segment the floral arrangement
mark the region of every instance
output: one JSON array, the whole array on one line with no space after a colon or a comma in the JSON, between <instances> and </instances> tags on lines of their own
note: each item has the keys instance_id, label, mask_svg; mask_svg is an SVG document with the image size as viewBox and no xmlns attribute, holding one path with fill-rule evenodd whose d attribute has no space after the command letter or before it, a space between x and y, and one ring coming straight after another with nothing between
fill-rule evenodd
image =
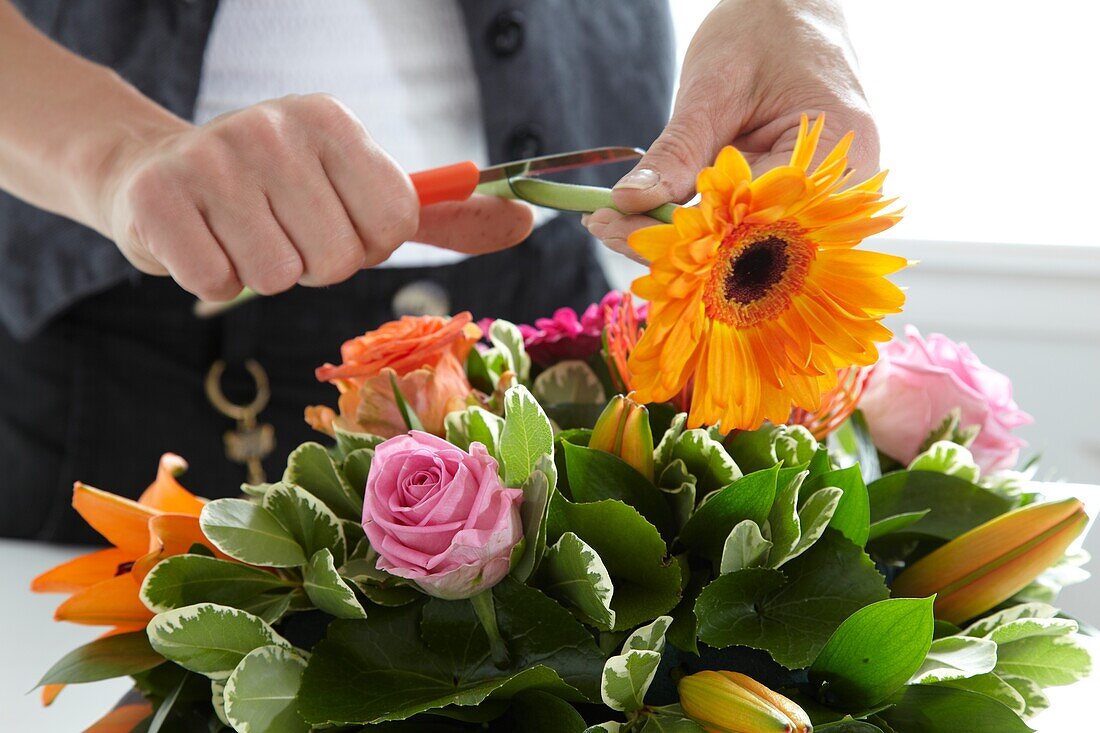
<instances>
[{"instance_id":1,"label":"floral arrangement","mask_svg":"<svg viewBox=\"0 0 1100 733\"><path fill-rule=\"evenodd\" d=\"M77 483L73 507L111 544L36 578L34 590L67 593L57 619L108 627L107 634L61 659L40 680L47 702L65 685L129 675L141 697L112 711L89 731L472 731L937 733L1029 731L1026 719L1047 705L1042 689L1083 679L1092 665L1075 623L1050 604L1081 556L1067 552L1088 522L1079 500L1045 501L1016 467L1022 443L1011 431L1030 419L1013 403L1009 380L942 335L894 340L880 320L902 308L903 293L884 278L908 263L856 247L898 219L878 192L882 177L846 188L846 140L811 169L821 123L803 126L790 165L755 178L732 147L699 176L700 202L630 240L653 265L628 294L613 293L580 315L566 309L526 327L499 320L474 325L471 316L403 318L343 344L341 363L316 370L339 391L336 407L309 407L305 417L326 438L294 449L280 482L242 487L243 497L204 501L182 487L183 459L166 454L151 486L136 502Z\"/></svg>"}]
</instances>

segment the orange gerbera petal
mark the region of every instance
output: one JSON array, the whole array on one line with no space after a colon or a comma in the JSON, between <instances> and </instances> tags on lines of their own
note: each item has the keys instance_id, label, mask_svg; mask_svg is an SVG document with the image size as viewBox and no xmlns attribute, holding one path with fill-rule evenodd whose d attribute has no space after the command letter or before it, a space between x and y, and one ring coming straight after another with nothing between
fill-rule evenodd
<instances>
[{"instance_id":1,"label":"orange gerbera petal","mask_svg":"<svg viewBox=\"0 0 1100 733\"><path fill-rule=\"evenodd\" d=\"M722 430L755 428L764 420L787 420L793 404L811 411L819 408L822 393L836 386L838 369L871 363L878 356L875 343L891 337L879 320L902 305L903 292L883 278L908 264L903 258L851 249L865 238L898 222L900 212L880 213L893 203L880 195L881 174L847 190L843 188L849 179L847 156L854 136L846 135L811 173L810 169L825 127L820 116L813 124L803 117L790 163L753 179L744 157L732 148L723 149L713 167L702 171L696 180L701 200L697 208L676 210L673 225L640 230L631 236L631 245L651 259L650 274L635 281L632 292L651 301L648 323L626 364L639 401L665 401L692 386L688 425L719 425Z\"/></svg>"},{"instance_id":2,"label":"orange gerbera petal","mask_svg":"<svg viewBox=\"0 0 1100 733\"><path fill-rule=\"evenodd\" d=\"M74 593L118 575L119 567L134 561L135 556L132 552L112 547L80 556L47 571L38 576L32 581L31 588L32 592L41 592Z\"/></svg>"},{"instance_id":3,"label":"orange gerbera petal","mask_svg":"<svg viewBox=\"0 0 1100 733\"><path fill-rule=\"evenodd\" d=\"M55 620L91 625L107 625L135 630L144 628L154 616L142 603L139 597L139 582L128 572L119 575L78 592L62 603L55 611Z\"/></svg>"},{"instance_id":4,"label":"orange gerbera petal","mask_svg":"<svg viewBox=\"0 0 1100 733\"><path fill-rule=\"evenodd\" d=\"M84 731L84 733L132 733L139 724L147 719L153 712L152 704L146 702L123 705L111 711L98 721Z\"/></svg>"},{"instance_id":5,"label":"orange gerbera petal","mask_svg":"<svg viewBox=\"0 0 1100 733\"><path fill-rule=\"evenodd\" d=\"M160 512L156 510L133 501L78 482L74 485L73 506L89 525L116 547L130 551L136 556L147 551L149 539L148 530L148 520Z\"/></svg>"},{"instance_id":6,"label":"orange gerbera petal","mask_svg":"<svg viewBox=\"0 0 1100 733\"><path fill-rule=\"evenodd\" d=\"M193 515L197 517L205 505L203 501L184 488L175 478L187 470L187 462L177 454L167 453L160 458L156 479L139 498L139 503L162 512Z\"/></svg>"}]
</instances>

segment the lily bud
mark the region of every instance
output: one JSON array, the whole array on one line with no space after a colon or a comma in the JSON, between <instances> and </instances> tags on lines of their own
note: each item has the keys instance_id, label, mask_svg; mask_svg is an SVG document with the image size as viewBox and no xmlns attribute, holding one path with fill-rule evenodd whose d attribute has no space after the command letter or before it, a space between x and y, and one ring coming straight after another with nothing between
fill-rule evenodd
<instances>
[{"instance_id":1,"label":"lily bud","mask_svg":"<svg viewBox=\"0 0 1100 733\"><path fill-rule=\"evenodd\" d=\"M633 401L629 396L616 395L609 403L595 424L589 443L589 448L610 453L617 456L630 465L650 481L654 481L654 443L646 407Z\"/></svg>"},{"instance_id":2,"label":"lily bud","mask_svg":"<svg viewBox=\"0 0 1100 733\"><path fill-rule=\"evenodd\" d=\"M949 542L903 571L894 582L893 595L903 597L924 597L936 593L934 611L936 618L958 624L985 612L1018 592L1059 559L1087 525L1088 519L1081 501L1070 498L1062 501L1033 505L1014 510L981 525Z\"/></svg>"},{"instance_id":3,"label":"lily bud","mask_svg":"<svg viewBox=\"0 0 1100 733\"><path fill-rule=\"evenodd\" d=\"M708 733L812 733L812 725L807 715L797 704L745 675L727 671L704 671L682 678L678 685L681 707L686 715L704 727Z\"/></svg>"}]
</instances>

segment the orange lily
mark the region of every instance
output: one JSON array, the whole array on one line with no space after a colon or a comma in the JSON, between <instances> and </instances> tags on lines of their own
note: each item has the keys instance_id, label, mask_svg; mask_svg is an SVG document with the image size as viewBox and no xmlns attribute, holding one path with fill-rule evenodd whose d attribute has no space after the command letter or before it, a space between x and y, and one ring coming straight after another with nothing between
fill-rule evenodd
<instances>
[{"instance_id":1,"label":"orange lily","mask_svg":"<svg viewBox=\"0 0 1100 733\"><path fill-rule=\"evenodd\" d=\"M54 592L71 594L55 611L55 620L84 624L113 627L109 634L143 629L154 615L142 603L138 592L144 577L161 559L186 552L193 544L202 544L224 558L204 536L199 525L199 515L206 502L185 489L176 479L188 466L180 456L169 453L161 457L155 480L136 502L78 482L74 484L73 506L86 522L111 543L111 547L80 556L45 572L32 581L31 590L35 592ZM48 705L60 690L60 686L50 685L43 689L43 702Z\"/></svg>"},{"instance_id":2,"label":"orange lily","mask_svg":"<svg viewBox=\"0 0 1100 733\"><path fill-rule=\"evenodd\" d=\"M147 719L152 713L152 706L148 703L136 703L122 706L113 710L90 727L86 729L83 733L132 733L138 724Z\"/></svg>"}]
</instances>

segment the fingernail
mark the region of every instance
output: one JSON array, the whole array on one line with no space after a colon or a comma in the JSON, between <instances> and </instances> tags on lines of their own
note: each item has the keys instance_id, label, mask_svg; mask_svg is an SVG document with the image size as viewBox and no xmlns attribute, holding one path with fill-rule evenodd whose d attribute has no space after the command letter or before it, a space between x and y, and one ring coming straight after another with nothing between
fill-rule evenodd
<instances>
[{"instance_id":1,"label":"fingernail","mask_svg":"<svg viewBox=\"0 0 1100 733\"><path fill-rule=\"evenodd\" d=\"M591 215L590 213L586 213L581 215L580 221L583 226L587 227Z\"/></svg>"},{"instance_id":2,"label":"fingernail","mask_svg":"<svg viewBox=\"0 0 1100 733\"><path fill-rule=\"evenodd\" d=\"M640 168L631 172L626 175L615 184L614 188L619 189L625 189L646 190L656 185L660 179L659 175L656 171L646 168Z\"/></svg>"}]
</instances>

